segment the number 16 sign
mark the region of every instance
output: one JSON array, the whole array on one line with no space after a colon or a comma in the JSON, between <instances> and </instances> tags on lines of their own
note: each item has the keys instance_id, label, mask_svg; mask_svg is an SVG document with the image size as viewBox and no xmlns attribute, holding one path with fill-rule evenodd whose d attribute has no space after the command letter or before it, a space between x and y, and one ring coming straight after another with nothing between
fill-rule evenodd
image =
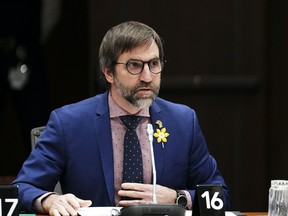
<instances>
[{"instance_id":1,"label":"number 16 sign","mask_svg":"<svg viewBox=\"0 0 288 216\"><path fill-rule=\"evenodd\" d=\"M193 216L225 216L224 205L223 200L222 185L214 184L212 185L197 185L197 186L194 203L193 206Z\"/></svg>"}]
</instances>

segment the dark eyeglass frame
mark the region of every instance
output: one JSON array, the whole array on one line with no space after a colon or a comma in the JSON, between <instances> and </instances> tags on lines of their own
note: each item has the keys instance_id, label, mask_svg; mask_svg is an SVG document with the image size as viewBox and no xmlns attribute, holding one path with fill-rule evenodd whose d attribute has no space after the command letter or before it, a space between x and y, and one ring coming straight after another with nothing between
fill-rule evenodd
<instances>
[{"instance_id":1,"label":"dark eyeglass frame","mask_svg":"<svg viewBox=\"0 0 288 216\"><path fill-rule=\"evenodd\" d=\"M149 69L151 73L156 74L160 74L163 70L164 66L164 62L158 58L154 58L148 61L144 61L136 59L132 59L128 60L124 63L125 62L114 62L115 66L117 64L123 64L126 66L126 70L129 71L127 72L133 75L138 75L143 71L145 64L147 64ZM140 71L141 72L135 73L131 73L129 70L129 64L130 64L134 62L140 62L142 63L142 67ZM161 66L161 70L158 72L153 72L151 69L151 67L150 62L157 60L159 61Z\"/></svg>"}]
</instances>

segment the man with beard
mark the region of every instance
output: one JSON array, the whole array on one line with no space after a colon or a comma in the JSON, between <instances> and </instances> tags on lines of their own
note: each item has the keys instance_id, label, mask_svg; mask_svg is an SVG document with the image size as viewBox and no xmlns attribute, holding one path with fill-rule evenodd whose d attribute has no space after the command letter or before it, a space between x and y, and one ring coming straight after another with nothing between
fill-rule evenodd
<instances>
[{"instance_id":1,"label":"man with beard","mask_svg":"<svg viewBox=\"0 0 288 216\"><path fill-rule=\"evenodd\" d=\"M224 205L227 210L230 206L230 195L223 178L217 168L216 161L209 153L194 110L186 106L169 102L157 97L160 88L161 74L164 64L163 44L159 35L150 27L138 22L130 21L119 24L110 29L103 38L99 53L100 66L108 86L108 91L77 103L68 105L52 111L50 118L36 146L20 171L14 183L19 186L19 200L21 209L31 212L49 213L51 215L77 215L77 208L84 206L127 206L133 204L140 204L150 203L152 199L152 180L151 151L146 131L147 125L152 124L155 133L153 145L157 175L156 195L159 204L176 204L181 196L181 203L191 210L195 194L195 189L198 184L221 184L223 188ZM137 162L124 162L127 156L125 152L126 144L126 130L137 139L140 153L137 157ZM130 128L131 121L127 126L123 116L140 121L134 132ZM63 195L52 192L55 185L60 180ZM127 177L126 165L137 167L135 171Z\"/></svg>"}]
</instances>

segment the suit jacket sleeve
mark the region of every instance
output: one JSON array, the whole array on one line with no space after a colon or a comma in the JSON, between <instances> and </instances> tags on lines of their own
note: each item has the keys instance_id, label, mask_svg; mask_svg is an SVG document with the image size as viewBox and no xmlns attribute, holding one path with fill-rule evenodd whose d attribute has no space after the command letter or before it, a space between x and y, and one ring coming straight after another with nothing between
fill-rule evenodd
<instances>
[{"instance_id":1,"label":"suit jacket sleeve","mask_svg":"<svg viewBox=\"0 0 288 216\"><path fill-rule=\"evenodd\" d=\"M107 101L107 94L96 96L77 103L68 105L52 111L47 126L39 138L36 146L32 151L29 157L24 163L16 179L13 183L19 185L19 198L20 208L34 213L33 205L33 201L38 197L47 192L53 191L57 182L60 181L61 187L63 193L72 193L79 198L92 200L93 206L110 206L115 205L114 198L113 157L111 131Z\"/></svg>"}]
</instances>

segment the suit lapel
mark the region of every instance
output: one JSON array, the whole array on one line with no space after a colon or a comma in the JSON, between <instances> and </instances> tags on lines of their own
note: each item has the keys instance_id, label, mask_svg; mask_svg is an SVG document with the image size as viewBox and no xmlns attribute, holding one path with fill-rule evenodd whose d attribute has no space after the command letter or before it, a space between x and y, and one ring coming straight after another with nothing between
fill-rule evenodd
<instances>
[{"instance_id":1,"label":"suit lapel","mask_svg":"<svg viewBox=\"0 0 288 216\"><path fill-rule=\"evenodd\" d=\"M161 182L163 168L164 166L165 150L166 149L162 147L162 144L157 142L157 138L153 137L153 145L155 161L157 176L157 183ZM163 113L157 103L157 101L155 101L150 109L151 120L151 124L153 125L154 132L160 127L156 123L159 119L163 124L165 127L165 121L167 118Z\"/></svg>"},{"instance_id":2,"label":"suit lapel","mask_svg":"<svg viewBox=\"0 0 288 216\"><path fill-rule=\"evenodd\" d=\"M114 173L113 154L113 150L111 132L110 118L109 113L108 105L107 92L99 97L97 102L98 106L96 111L95 126L96 136L97 142L99 149L102 162L102 166L107 189L109 196L111 204L114 204L115 200L114 199Z\"/></svg>"}]
</instances>

